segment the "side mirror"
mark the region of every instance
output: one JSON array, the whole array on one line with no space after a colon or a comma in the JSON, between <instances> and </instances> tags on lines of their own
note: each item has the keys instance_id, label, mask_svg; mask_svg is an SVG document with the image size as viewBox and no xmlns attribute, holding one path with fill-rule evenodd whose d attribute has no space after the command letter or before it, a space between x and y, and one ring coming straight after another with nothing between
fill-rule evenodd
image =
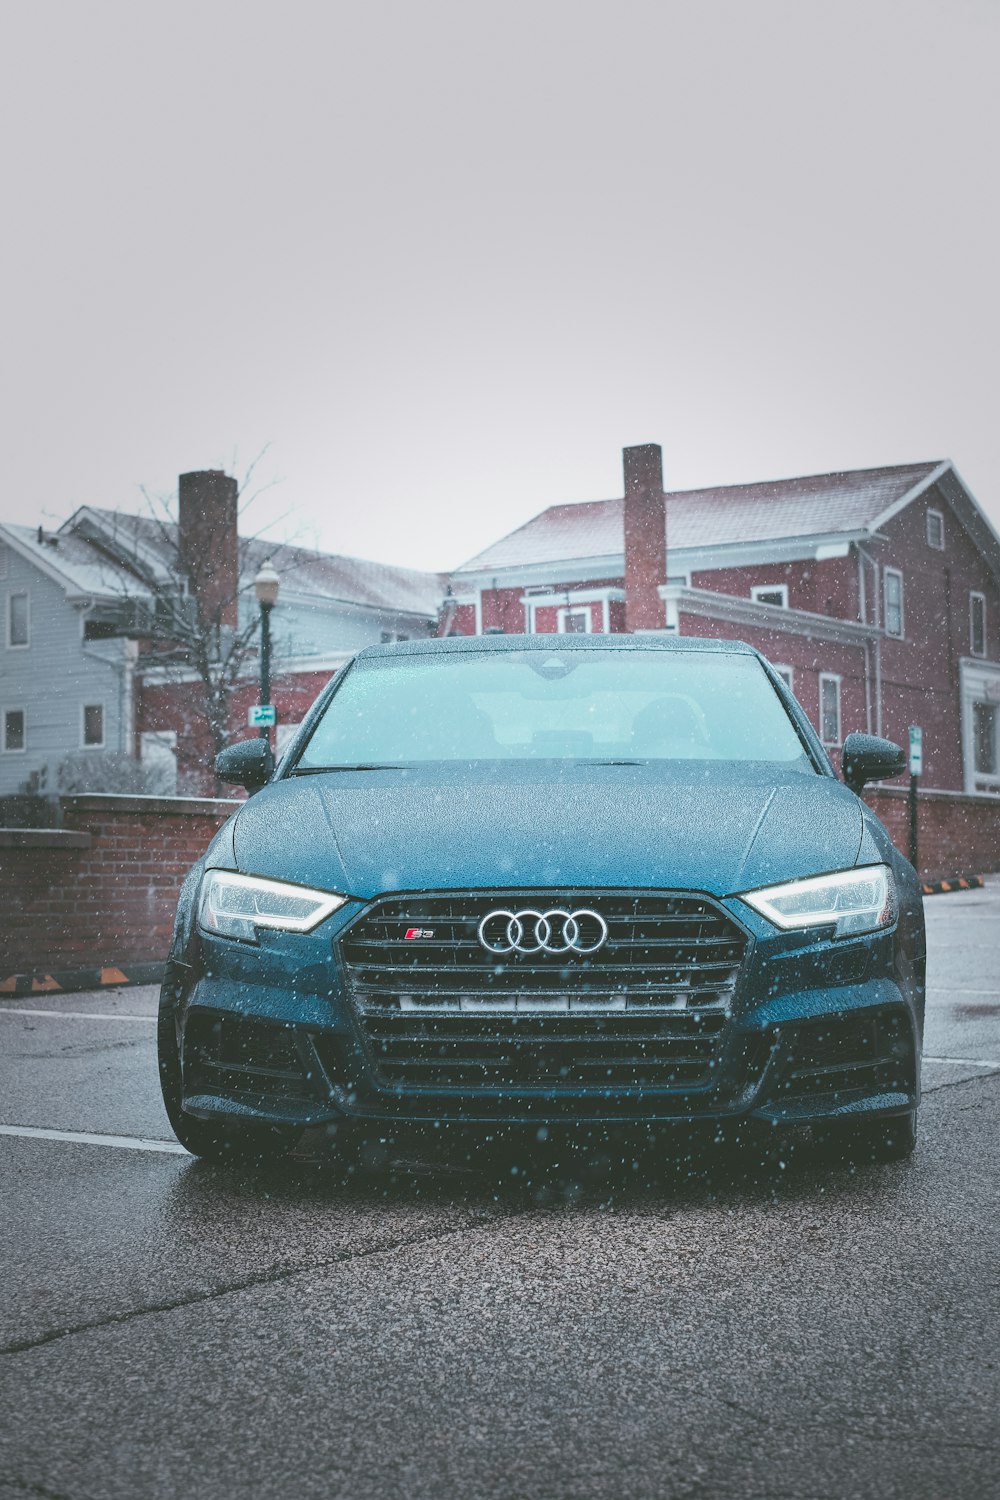
<instances>
[{"instance_id":1,"label":"side mirror","mask_svg":"<svg viewBox=\"0 0 1000 1500\"><path fill-rule=\"evenodd\" d=\"M842 754L842 768L844 780L851 789L858 794L868 782L895 777L906 769L907 753L898 745L886 739L865 733L855 732L848 735L844 742Z\"/></svg>"},{"instance_id":2,"label":"side mirror","mask_svg":"<svg viewBox=\"0 0 1000 1500\"><path fill-rule=\"evenodd\" d=\"M261 737L241 741L226 747L215 758L215 774L220 780L241 785L251 793L265 785L273 773L274 763L269 742Z\"/></svg>"}]
</instances>

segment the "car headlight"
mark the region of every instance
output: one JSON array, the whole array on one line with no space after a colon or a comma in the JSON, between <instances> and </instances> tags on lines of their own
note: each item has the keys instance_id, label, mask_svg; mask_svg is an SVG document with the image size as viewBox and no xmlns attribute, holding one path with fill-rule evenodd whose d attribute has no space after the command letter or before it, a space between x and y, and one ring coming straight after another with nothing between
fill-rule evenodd
<instances>
[{"instance_id":1,"label":"car headlight","mask_svg":"<svg viewBox=\"0 0 1000 1500\"><path fill-rule=\"evenodd\" d=\"M740 898L780 928L793 929L833 925L835 937L849 936L889 927L895 922L898 910L894 878L888 866L879 864L804 879L741 894Z\"/></svg>"},{"instance_id":2,"label":"car headlight","mask_svg":"<svg viewBox=\"0 0 1000 1500\"><path fill-rule=\"evenodd\" d=\"M205 931L230 938L256 941L258 927L302 933L310 931L345 903L345 896L223 870L211 869L203 877L199 895L198 922Z\"/></svg>"}]
</instances>

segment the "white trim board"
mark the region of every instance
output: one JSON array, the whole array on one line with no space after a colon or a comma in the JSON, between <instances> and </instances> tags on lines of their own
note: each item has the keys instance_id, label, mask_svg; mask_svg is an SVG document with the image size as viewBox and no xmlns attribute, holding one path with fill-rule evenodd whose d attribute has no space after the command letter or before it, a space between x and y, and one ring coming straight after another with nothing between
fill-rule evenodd
<instances>
[{"instance_id":1,"label":"white trim board","mask_svg":"<svg viewBox=\"0 0 1000 1500\"><path fill-rule=\"evenodd\" d=\"M674 585L662 585L658 590L659 596L675 617L685 613L847 644L861 645L881 635L878 627L776 605L759 604L747 598Z\"/></svg>"}]
</instances>

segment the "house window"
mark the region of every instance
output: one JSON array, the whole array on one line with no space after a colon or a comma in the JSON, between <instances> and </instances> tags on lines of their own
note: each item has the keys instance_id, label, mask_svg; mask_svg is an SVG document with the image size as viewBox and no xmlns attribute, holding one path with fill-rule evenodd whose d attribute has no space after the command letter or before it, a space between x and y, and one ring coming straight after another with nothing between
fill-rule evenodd
<instances>
[{"instance_id":1,"label":"house window","mask_svg":"<svg viewBox=\"0 0 1000 1500\"><path fill-rule=\"evenodd\" d=\"M904 633L903 595L903 574L898 570L886 568L884 572L884 618L886 635L897 638L902 638Z\"/></svg>"},{"instance_id":2,"label":"house window","mask_svg":"<svg viewBox=\"0 0 1000 1500\"><path fill-rule=\"evenodd\" d=\"M781 585L765 585L751 586L751 597L754 602L772 605L788 609L788 585Z\"/></svg>"},{"instance_id":3,"label":"house window","mask_svg":"<svg viewBox=\"0 0 1000 1500\"><path fill-rule=\"evenodd\" d=\"M833 746L841 744L841 678L834 674L820 674L819 682L820 694L820 724L821 738L824 745Z\"/></svg>"},{"instance_id":4,"label":"house window","mask_svg":"<svg viewBox=\"0 0 1000 1500\"><path fill-rule=\"evenodd\" d=\"M794 691L793 684L793 667L785 665L775 665L775 671L783 680L790 691Z\"/></svg>"},{"instance_id":5,"label":"house window","mask_svg":"<svg viewBox=\"0 0 1000 1500\"><path fill-rule=\"evenodd\" d=\"M944 550L944 516L940 511L928 509L926 516L927 540L929 546L938 550Z\"/></svg>"},{"instance_id":6,"label":"house window","mask_svg":"<svg viewBox=\"0 0 1000 1500\"><path fill-rule=\"evenodd\" d=\"M973 591L970 595L970 651L973 656L984 657L986 653L986 600L983 594Z\"/></svg>"},{"instance_id":7,"label":"house window","mask_svg":"<svg viewBox=\"0 0 1000 1500\"><path fill-rule=\"evenodd\" d=\"M102 704L93 704L83 706L82 717L82 743L84 748L101 748L104 744L104 709Z\"/></svg>"},{"instance_id":8,"label":"house window","mask_svg":"<svg viewBox=\"0 0 1000 1500\"><path fill-rule=\"evenodd\" d=\"M563 608L559 610L558 623L558 629L560 633L589 633L591 629L591 612L588 606L584 608Z\"/></svg>"},{"instance_id":9,"label":"house window","mask_svg":"<svg viewBox=\"0 0 1000 1500\"><path fill-rule=\"evenodd\" d=\"M29 598L27 592L9 594L8 599L7 644L13 648L23 648L29 646Z\"/></svg>"},{"instance_id":10,"label":"house window","mask_svg":"<svg viewBox=\"0 0 1000 1500\"><path fill-rule=\"evenodd\" d=\"M26 748L26 717L24 708L12 708L5 710L3 717L3 750L9 752L23 752Z\"/></svg>"},{"instance_id":11,"label":"house window","mask_svg":"<svg viewBox=\"0 0 1000 1500\"><path fill-rule=\"evenodd\" d=\"M998 773L997 721L998 717L997 705L992 703L976 702L972 705L973 719L973 743L974 769L977 774L994 775Z\"/></svg>"},{"instance_id":12,"label":"house window","mask_svg":"<svg viewBox=\"0 0 1000 1500\"><path fill-rule=\"evenodd\" d=\"M8 570L8 550L6 544L0 543L0 580L7 578Z\"/></svg>"}]
</instances>

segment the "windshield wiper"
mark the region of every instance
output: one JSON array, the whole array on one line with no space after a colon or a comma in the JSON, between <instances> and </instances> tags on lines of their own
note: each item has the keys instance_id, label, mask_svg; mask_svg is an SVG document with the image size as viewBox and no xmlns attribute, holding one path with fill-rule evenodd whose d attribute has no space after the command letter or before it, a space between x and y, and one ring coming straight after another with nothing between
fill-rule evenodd
<instances>
[{"instance_id":1,"label":"windshield wiper","mask_svg":"<svg viewBox=\"0 0 1000 1500\"><path fill-rule=\"evenodd\" d=\"M289 776L323 774L337 772L362 771L398 770L409 769L407 765L387 763L357 763L355 764L342 764L321 766L295 767L289 772Z\"/></svg>"}]
</instances>

